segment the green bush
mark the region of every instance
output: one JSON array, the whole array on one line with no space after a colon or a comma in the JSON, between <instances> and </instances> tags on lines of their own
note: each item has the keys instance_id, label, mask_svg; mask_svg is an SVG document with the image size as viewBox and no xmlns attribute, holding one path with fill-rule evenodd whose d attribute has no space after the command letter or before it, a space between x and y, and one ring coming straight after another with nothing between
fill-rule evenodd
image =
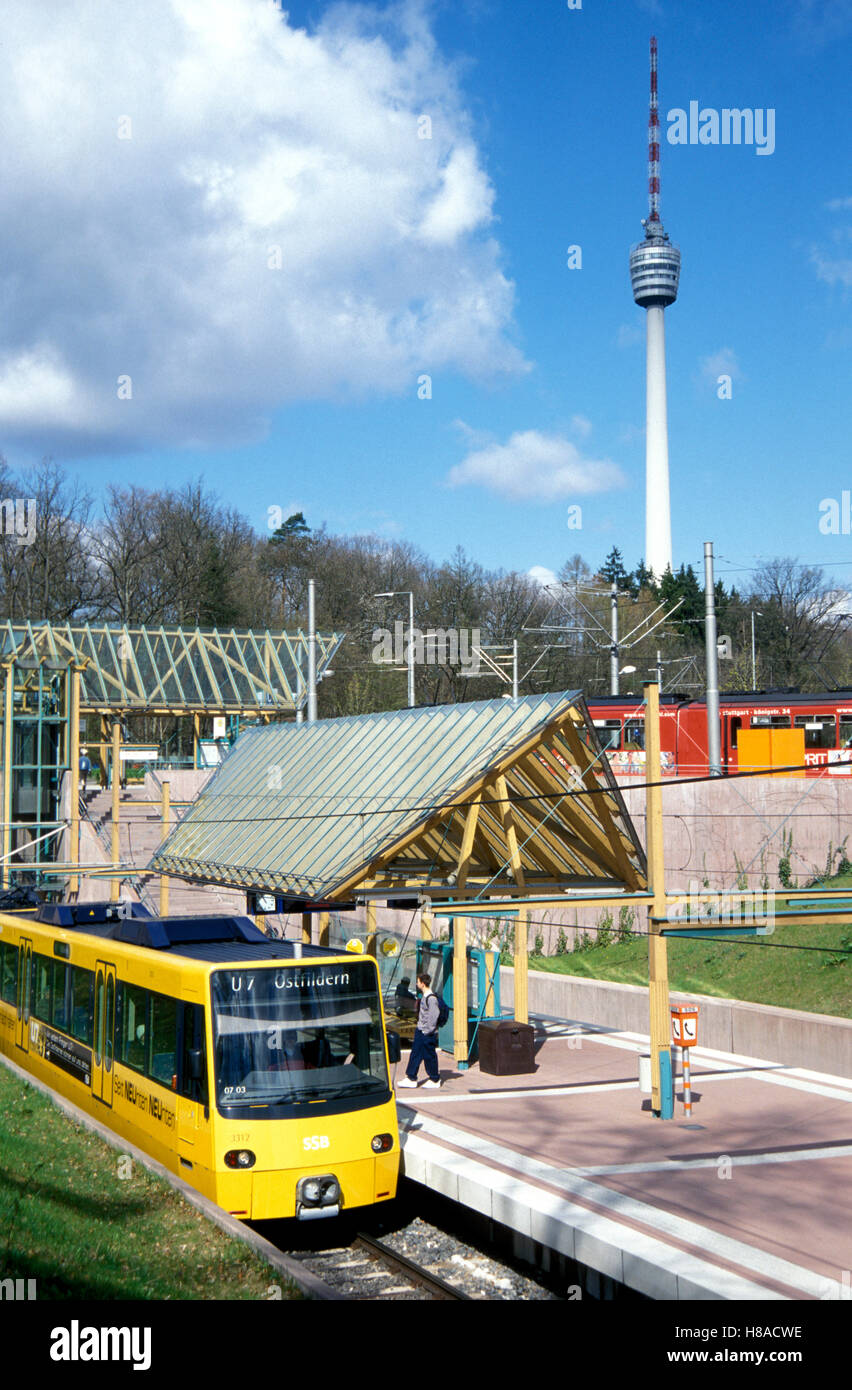
<instances>
[{"instance_id":1,"label":"green bush","mask_svg":"<svg viewBox=\"0 0 852 1390\"><path fill-rule=\"evenodd\" d=\"M620 908L619 915L619 922L617 938L618 943L624 943L633 940L633 929L635 921L635 909L631 906L626 904Z\"/></svg>"},{"instance_id":2,"label":"green bush","mask_svg":"<svg viewBox=\"0 0 852 1390\"><path fill-rule=\"evenodd\" d=\"M613 915L611 909L606 909L598 916L597 927L597 934L595 943L597 946L604 947L611 945L613 941Z\"/></svg>"}]
</instances>

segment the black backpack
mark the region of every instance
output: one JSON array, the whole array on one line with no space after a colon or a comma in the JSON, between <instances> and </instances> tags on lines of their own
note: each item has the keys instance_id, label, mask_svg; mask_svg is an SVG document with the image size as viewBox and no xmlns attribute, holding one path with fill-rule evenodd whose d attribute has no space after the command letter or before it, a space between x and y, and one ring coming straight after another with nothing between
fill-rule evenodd
<instances>
[{"instance_id":1,"label":"black backpack","mask_svg":"<svg viewBox=\"0 0 852 1390\"><path fill-rule=\"evenodd\" d=\"M450 1009L440 994L434 994L438 1005L438 1028L442 1027L448 1022L450 1015Z\"/></svg>"}]
</instances>

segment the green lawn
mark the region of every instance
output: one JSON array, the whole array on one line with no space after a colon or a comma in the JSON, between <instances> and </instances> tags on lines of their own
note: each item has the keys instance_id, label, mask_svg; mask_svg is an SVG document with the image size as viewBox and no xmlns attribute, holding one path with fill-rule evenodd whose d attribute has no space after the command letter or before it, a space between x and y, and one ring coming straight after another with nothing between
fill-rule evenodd
<instances>
[{"instance_id":1,"label":"green lawn","mask_svg":"<svg viewBox=\"0 0 852 1390\"><path fill-rule=\"evenodd\" d=\"M852 926L835 924L824 926L777 926L772 935L717 942L701 939L680 940L668 939L669 978L672 989L852 1018ZM636 985L648 984L648 940L645 935L628 942L550 957L531 955L530 968ZM845 956L831 955L823 951L780 949L795 946L843 948L851 953ZM845 886L849 878L832 881L831 886Z\"/></svg>"},{"instance_id":2,"label":"green lawn","mask_svg":"<svg viewBox=\"0 0 852 1390\"><path fill-rule=\"evenodd\" d=\"M136 1299L145 1300L302 1298L300 1291L240 1241L214 1227L167 1184L133 1161L126 1177L129 1159L62 1114L41 1094L0 1065L0 1278L35 1279L37 1299Z\"/></svg>"}]
</instances>

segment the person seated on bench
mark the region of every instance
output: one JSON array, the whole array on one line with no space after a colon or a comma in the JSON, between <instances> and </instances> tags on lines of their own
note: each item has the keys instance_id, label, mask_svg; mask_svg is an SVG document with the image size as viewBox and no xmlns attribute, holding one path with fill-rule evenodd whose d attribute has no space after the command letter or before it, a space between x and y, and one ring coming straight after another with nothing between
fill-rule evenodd
<instances>
[{"instance_id":1,"label":"person seated on bench","mask_svg":"<svg viewBox=\"0 0 852 1390\"><path fill-rule=\"evenodd\" d=\"M410 977L403 977L397 985L394 1000L395 1011L399 1014L417 1014L417 1002L416 997L410 989Z\"/></svg>"}]
</instances>

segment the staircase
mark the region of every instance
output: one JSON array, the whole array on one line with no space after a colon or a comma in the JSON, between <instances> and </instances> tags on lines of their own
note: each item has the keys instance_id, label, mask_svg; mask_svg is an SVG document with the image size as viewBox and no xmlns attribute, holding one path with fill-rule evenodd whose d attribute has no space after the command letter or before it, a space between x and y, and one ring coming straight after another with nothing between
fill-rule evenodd
<instances>
[{"instance_id":1,"label":"staircase","mask_svg":"<svg viewBox=\"0 0 852 1390\"><path fill-rule=\"evenodd\" d=\"M137 870L128 881L122 881L122 894L137 898L155 914L159 912L159 874L144 872L163 839L161 813L158 806L150 804L150 792L136 785L121 793L119 827L119 859L122 864L131 865ZM189 884L179 879L169 878L169 915L200 915L225 912L245 913L245 897L243 893L214 885ZM81 862L111 862L112 792L95 788L89 790L79 799L85 838L81 844ZM108 880L81 876L79 901L93 901L109 896ZM171 823L175 824L188 808L172 806Z\"/></svg>"}]
</instances>

